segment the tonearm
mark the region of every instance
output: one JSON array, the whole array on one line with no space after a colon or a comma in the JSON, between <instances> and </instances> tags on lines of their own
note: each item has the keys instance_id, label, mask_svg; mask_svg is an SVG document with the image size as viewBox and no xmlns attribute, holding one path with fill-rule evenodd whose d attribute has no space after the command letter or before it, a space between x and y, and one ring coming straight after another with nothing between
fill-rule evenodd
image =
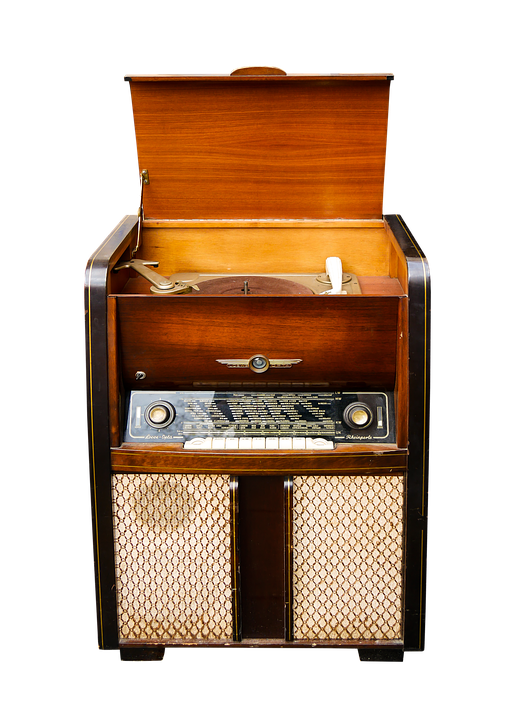
<instances>
[{"instance_id":1,"label":"tonearm","mask_svg":"<svg viewBox=\"0 0 526 720\"><path fill-rule=\"evenodd\" d=\"M175 282L167 278L151 269L153 267L158 267L159 261L149 261L136 258L134 258L118 263L114 268L115 272L124 269L132 269L153 284L150 291L160 294L186 293L190 292L193 286L182 282Z\"/></svg>"}]
</instances>

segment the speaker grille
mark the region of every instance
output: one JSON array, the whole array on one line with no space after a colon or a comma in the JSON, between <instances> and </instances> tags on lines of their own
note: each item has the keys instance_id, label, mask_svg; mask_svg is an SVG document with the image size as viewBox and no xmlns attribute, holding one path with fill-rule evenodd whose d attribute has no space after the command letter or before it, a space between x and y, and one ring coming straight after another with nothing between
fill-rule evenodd
<instances>
[{"instance_id":1,"label":"speaker grille","mask_svg":"<svg viewBox=\"0 0 526 720\"><path fill-rule=\"evenodd\" d=\"M232 638L229 475L179 475L119 474L112 477L117 602L120 639L189 639L216 640Z\"/></svg>"},{"instance_id":2,"label":"speaker grille","mask_svg":"<svg viewBox=\"0 0 526 720\"><path fill-rule=\"evenodd\" d=\"M293 488L293 610L295 639L317 639L376 640L399 639L402 635L402 575L404 480L402 476L314 477L295 477Z\"/></svg>"}]
</instances>

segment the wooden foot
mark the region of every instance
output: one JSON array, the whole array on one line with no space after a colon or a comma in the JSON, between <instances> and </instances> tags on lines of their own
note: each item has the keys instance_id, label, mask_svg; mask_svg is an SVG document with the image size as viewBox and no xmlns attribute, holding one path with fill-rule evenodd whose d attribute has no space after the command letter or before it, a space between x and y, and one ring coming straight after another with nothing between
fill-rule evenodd
<instances>
[{"instance_id":1,"label":"wooden foot","mask_svg":"<svg viewBox=\"0 0 526 720\"><path fill-rule=\"evenodd\" d=\"M400 649L391 649L393 648L386 649L364 648L358 650L360 661L369 661L392 662L402 662L404 658L404 650Z\"/></svg>"},{"instance_id":2,"label":"wooden foot","mask_svg":"<svg viewBox=\"0 0 526 720\"><path fill-rule=\"evenodd\" d=\"M154 646L150 647L130 647L120 648L120 655L121 661L158 661L162 660L164 656L165 648L161 646Z\"/></svg>"}]
</instances>

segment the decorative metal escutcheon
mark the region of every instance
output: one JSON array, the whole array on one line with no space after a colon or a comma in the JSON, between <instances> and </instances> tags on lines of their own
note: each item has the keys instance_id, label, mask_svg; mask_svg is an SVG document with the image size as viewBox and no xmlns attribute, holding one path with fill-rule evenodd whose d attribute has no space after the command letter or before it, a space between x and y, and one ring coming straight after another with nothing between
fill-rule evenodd
<instances>
[{"instance_id":1,"label":"decorative metal escutcheon","mask_svg":"<svg viewBox=\"0 0 526 720\"><path fill-rule=\"evenodd\" d=\"M301 362L301 359L270 359L262 354L257 354L248 359L216 359L218 363L225 365L229 368L248 368L256 373L261 373L266 372L269 368L284 369L289 368Z\"/></svg>"}]
</instances>

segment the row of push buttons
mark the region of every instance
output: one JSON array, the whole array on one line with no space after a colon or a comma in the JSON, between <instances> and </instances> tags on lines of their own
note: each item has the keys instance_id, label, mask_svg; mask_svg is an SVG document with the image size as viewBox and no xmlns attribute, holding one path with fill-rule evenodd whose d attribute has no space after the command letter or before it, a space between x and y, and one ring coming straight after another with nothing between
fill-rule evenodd
<instances>
[{"instance_id":1,"label":"row of push buttons","mask_svg":"<svg viewBox=\"0 0 526 720\"><path fill-rule=\"evenodd\" d=\"M295 450L325 449L334 450L334 442L321 438L293 437L207 437L205 438L194 438L185 442L184 449L237 449L241 450L246 449Z\"/></svg>"}]
</instances>

